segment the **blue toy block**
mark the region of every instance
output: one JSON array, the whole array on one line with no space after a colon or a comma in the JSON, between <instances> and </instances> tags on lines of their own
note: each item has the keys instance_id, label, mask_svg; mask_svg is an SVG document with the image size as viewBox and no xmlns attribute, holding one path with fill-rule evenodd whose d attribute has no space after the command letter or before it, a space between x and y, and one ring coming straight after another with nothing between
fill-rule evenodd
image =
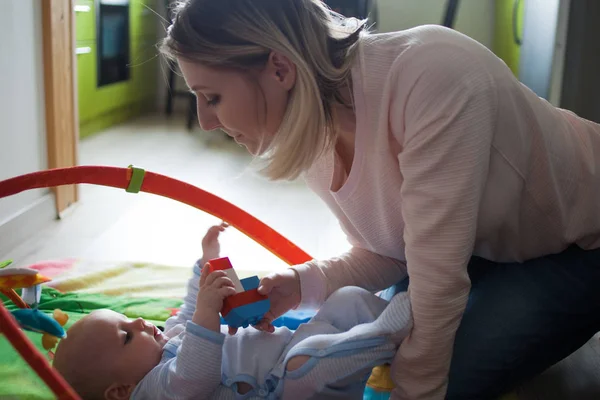
<instances>
[{"instance_id":1,"label":"blue toy block","mask_svg":"<svg viewBox=\"0 0 600 400\"><path fill-rule=\"evenodd\" d=\"M257 324L262 319L264 315L270 308L270 301L266 299L255 302L234 308L230 311L224 319L227 324L228 325L235 328L246 327Z\"/></svg>"},{"instance_id":2,"label":"blue toy block","mask_svg":"<svg viewBox=\"0 0 600 400\"><path fill-rule=\"evenodd\" d=\"M237 328L244 327L257 324L262 319L264 315L270 308L270 301L265 299L234 308L223 319L227 325ZM261 280L256 276L252 276L240 280L240 282L245 291L257 289Z\"/></svg>"},{"instance_id":3,"label":"blue toy block","mask_svg":"<svg viewBox=\"0 0 600 400\"><path fill-rule=\"evenodd\" d=\"M240 280L240 282L245 291L246 291L259 288L260 279L256 276L252 276Z\"/></svg>"}]
</instances>

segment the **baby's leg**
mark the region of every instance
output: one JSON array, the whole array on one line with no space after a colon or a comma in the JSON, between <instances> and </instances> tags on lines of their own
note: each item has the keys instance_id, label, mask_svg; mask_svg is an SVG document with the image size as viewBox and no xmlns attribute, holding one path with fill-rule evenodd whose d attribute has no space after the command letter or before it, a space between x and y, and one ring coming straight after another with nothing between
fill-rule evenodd
<instances>
[{"instance_id":1,"label":"baby's leg","mask_svg":"<svg viewBox=\"0 0 600 400\"><path fill-rule=\"evenodd\" d=\"M343 332L348 330L354 326L365 323L372 322L378 317L388 304L386 301L363 289L355 287L344 287L333 293L326 301L311 320L306 323L301 324L294 333L292 339L285 348L279 361L281 364L289 351L298 343L308 337L320 334L333 334Z\"/></svg>"},{"instance_id":2,"label":"baby's leg","mask_svg":"<svg viewBox=\"0 0 600 400\"><path fill-rule=\"evenodd\" d=\"M307 394L305 398L314 399L316 394L322 395L326 398L352 398L361 393L372 367L391 362L399 343L408 333L412 325L409 300L406 292L394 297L374 321L359 324L344 332L314 335L299 341L290 350L282 364L285 369L283 385L283 398L298 398L298 390ZM316 322L323 323L322 314ZM334 321L336 325L340 326L340 321ZM356 315L363 315L360 311ZM348 308L344 307L340 312ZM337 312L334 317L338 318Z\"/></svg>"},{"instance_id":3,"label":"baby's leg","mask_svg":"<svg viewBox=\"0 0 600 400\"><path fill-rule=\"evenodd\" d=\"M337 291L330 296L311 322L329 324L341 332L348 331L354 331L358 334L364 334L369 335L376 331L381 335L391 335L397 344L405 337L412 327L412 315L410 301L407 291L396 295L388 302L363 289L352 287L346 287ZM332 332L317 332L321 333L334 333Z\"/></svg>"},{"instance_id":4,"label":"baby's leg","mask_svg":"<svg viewBox=\"0 0 600 400\"><path fill-rule=\"evenodd\" d=\"M392 361L397 347L389 341L379 341L380 345L370 346L367 342L362 345L357 343L355 348L351 350L342 350L323 356L296 355L290 358L287 364L286 372L283 378L280 398L297 400L310 399L362 399L364 388L369 375L374 367Z\"/></svg>"},{"instance_id":5,"label":"baby's leg","mask_svg":"<svg viewBox=\"0 0 600 400\"><path fill-rule=\"evenodd\" d=\"M336 328L340 331L346 331L355 326L360 324L372 322L381 314L388 304L388 302L364 289L356 287L344 287L339 289L330 295L311 321L323 321L328 323Z\"/></svg>"},{"instance_id":6,"label":"baby's leg","mask_svg":"<svg viewBox=\"0 0 600 400\"><path fill-rule=\"evenodd\" d=\"M306 355L298 355L289 359L286 366L286 371L290 372L298 369L302 367L305 363L309 361L311 357Z\"/></svg>"}]
</instances>

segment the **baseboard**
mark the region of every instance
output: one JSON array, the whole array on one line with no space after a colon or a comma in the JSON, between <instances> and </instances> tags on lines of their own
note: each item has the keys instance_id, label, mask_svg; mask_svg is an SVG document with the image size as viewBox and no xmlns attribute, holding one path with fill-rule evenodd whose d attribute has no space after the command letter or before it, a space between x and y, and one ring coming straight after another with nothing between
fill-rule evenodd
<instances>
[{"instance_id":1,"label":"baseboard","mask_svg":"<svg viewBox=\"0 0 600 400\"><path fill-rule=\"evenodd\" d=\"M0 242L0 256L5 255L10 256L9 252L16 248L27 239L41 230L57 217L53 195L48 193L31 204L24 208L13 216L4 221L0 221L0 236L2 239Z\"/></svg>"}]
</instances>

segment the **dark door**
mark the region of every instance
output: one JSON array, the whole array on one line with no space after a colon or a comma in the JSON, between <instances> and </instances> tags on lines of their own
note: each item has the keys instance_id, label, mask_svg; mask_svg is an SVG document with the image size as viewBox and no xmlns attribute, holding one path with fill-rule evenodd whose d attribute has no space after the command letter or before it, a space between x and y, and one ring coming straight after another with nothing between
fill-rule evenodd
<instances>
[{"instance_id":1,"label":"dark door","mask_svg":"<svg viewBox=\"0 0 600 400\"><path fill-rule=\"evenodd\" d=\"M600 123L600 0L572 0L569 12L569 20L562 87L561 107L572 111L584 118Z\"/></svg>"},{"instance_id":2,"label":"dark door","mask_svg":"<svg viewBox=\"0 0 600 400\"><path fill-rule=\"evenodd\" d=\"M124 81L129 80L129 64L130 60L129 37L129 0L98 0L98 54L98 86L101 86Z\"/></svg>"}]
</instances>

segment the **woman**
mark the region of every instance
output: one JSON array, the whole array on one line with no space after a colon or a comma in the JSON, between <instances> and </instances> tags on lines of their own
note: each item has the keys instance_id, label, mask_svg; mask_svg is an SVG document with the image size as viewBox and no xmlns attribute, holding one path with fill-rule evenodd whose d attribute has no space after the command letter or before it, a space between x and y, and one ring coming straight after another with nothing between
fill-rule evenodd
<instances>
[{"instance_id":1,"label":"woman","mask_svg":"<svg viewBox=\"0 0 600 400\"><path fill-rule=\"evenodd\" d=\"M393 285L408 288L414 315L414 328L399 350L393 364L394 399L491 399L570 354L600 329L600 171L600 126L552 106L516 81L507 66L482 45L454 31L434 25L380 35L367 34L364 24L332 14L317 0L188 0L181 3L161 49L178 62L187 84L198 97L198 117L203 130L222 129L251 153L266 160L265 174L273 179L293 179L301 175L336 215L354 248L334 260L315 260L263 279L261 289L273 301L270 315L258 328L270 331L270 320L297 306L317 307L337 288L352 284L376 291Z\"/></svg>"}]
</instances>

